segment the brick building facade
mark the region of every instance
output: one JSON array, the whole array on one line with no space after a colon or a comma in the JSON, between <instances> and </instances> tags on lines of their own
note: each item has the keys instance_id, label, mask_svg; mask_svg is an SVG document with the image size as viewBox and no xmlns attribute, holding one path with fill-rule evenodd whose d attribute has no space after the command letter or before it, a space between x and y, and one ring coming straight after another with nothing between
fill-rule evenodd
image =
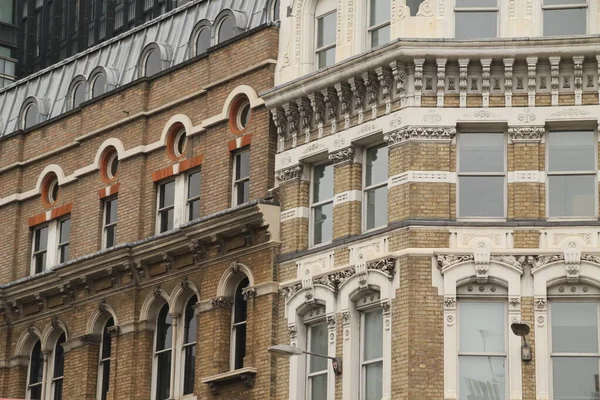
<instances>
[{"instance_id":1,"label":"brick building facade","mask_svg":"<svg viewBox=\"0 0 600 400\"><path fill-rule=\"evenodd\" d=\"M231 9L219 2L194 1L148 24L39 73L0 93L3 120L0 124L0 220L4 233L0 252L0 397L36 399L276 399L272 376L275 372L271 356L264 350L272 344L278 304L276 258L279 247L279 205L272 196L276 134L259 93L272 88L279 35L271 22L270 1L240 1Z\"/></svg>"}]
</instances>

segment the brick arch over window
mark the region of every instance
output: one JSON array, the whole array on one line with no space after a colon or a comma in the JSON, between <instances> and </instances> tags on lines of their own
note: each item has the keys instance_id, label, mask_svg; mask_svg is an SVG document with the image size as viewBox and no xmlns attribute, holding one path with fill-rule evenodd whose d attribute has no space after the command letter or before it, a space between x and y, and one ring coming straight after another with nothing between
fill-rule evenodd
<instances>
[{"instance_id":1,"label":"brick arch over window","mask_svg":"<svg viewBox=\"0 0 600 400\"><path fill-rule=\"evenodd\" d=\"M174 130L184 129L188 137L193 133L199 132L202 128L202 126L193 127L194 126L191 120L187 115L181 114L176 114L170 118L164 126L161 134L160 141L160 146L166 146L168 140L169 134L173 133Z\"/></svg>"},{"instance_id":2,"label":"brick arch over window","mask_svg":"<svg viewBox=\"0 0 600 400\"><path fill-rule=\"evenodd\" d=\"M58 180L59 186L65 184L69 182L66 178L64 172L60 166L56 164L52 164L45 167L40 174L36 183L36 193L41 194L43 189L43 184L46 178L50 174L55 174Z\"/></svg>"},{"instance_id":3,"label":"brick arch over window","mask_svg":"<svg viewBox=\"0 0 600 400\"><path fill-rule=\"evenodd\" d=\"M116 138L109 138L104 141L99 147L96 153L93 164L95 169L100 169L101 167L102 157L106 150L111 147L115 149L117 153L119 160L123 159L125 155L125 150L123 145L120 139Z\"/></svg>"},{"instance_id":4,"label":"brick arch over window","mask_svg":"<svg viewBox=\"0 0 600 400\"><path fill-rule=\"evenodd\" d=\"M102 334L107 321L112 318L114 322L114 326L118 326L119 322L117 315L113 307L109 304L105 302L101 302L97 308L93 311L88 321L86 329L86 334Z\"/></svg>"}]
</instances>

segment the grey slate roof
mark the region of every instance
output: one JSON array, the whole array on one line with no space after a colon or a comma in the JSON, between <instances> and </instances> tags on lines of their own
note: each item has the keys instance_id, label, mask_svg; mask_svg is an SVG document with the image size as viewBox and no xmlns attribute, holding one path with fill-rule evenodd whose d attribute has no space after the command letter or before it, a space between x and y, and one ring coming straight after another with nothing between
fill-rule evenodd
<instances>
[{"instance_id":1,"label":"grey slate roof","mask_svg":"<svg viewBox=\"0 0 600 400\"><path fill-rule=\"evenodd\" d=\"M47 106L47 119L53 118L67 111L67 97L72 80L81 74L88 78L92 71L99 66L111 69L116 73L116 88L138 79L137 64L145 46L153 42L171 47L172 57L169 66L177 65L189 58L188 44L195 25L206 18L213 23L223 10L229 9L241 17L239 23L244 23L244 27L238 26L244 32L268 22L270 0L193 0L166 14L49 67L0 90L0 138L19 129L19 115L23 102L31 96L44 99Z\"/></svg>"}]
</instances>

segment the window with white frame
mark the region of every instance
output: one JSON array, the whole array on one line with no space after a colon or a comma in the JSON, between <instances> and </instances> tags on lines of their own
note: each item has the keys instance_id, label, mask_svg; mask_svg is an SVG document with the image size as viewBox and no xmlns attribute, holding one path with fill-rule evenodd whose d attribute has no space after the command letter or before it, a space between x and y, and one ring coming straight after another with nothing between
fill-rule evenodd
<instances>
[{"instance_id":1,"label":"window with white frame","mask_svg":"<svg viewBox=\"0 0 600 400\"><path fill-rule=\"evenodd\" d=\"M312 226L311 241L311 245L316 245L328 242L332 240L333 232L333 211L334 183L333 178L334 168L332 164L326 164L314 165L312 176L311 211L311 220Z\"/></svg>"},{"instance_id":2,"label":"window with white frame","mask_svg":"<svg viewBox=\"0 0 600 400\"><path fill-rule=\"evenodd\" d=\"M459 138L458 147L458 214L459 218L500 218L505 217L505 185L506 168L505 157L505 144L504 133L462 133Z\"/></svg>"},{"instance_id":3,"label":"window with white frame","mask_svg":"<svg viewBox=\"0 0 600 400\"><path fill-rule=\"evenodd\" d=\"M41 350L41 342L39 339L34 345L30 356L27 387L27 399L41 399L43 382L43 367L44 363L43 354Z\"/></svg>"},{"instance_id":4,"label":"window with white frame","mask_svg":"<svg viewBox=\"0 0 600 400\"><path fill-rule=\"evenodd\" d=\"M196 338L197 320L194 307L198 301L196 295L193 295L187 303L184 312L184 322L182 346L182 358L183 374L182 393L183 395L192 394L194 390L195 374L196 346Z\"/></svg>"},{"instance_id":5,"label":"window with white frame","mask_svg":"<svg viewBox=\"0 0 600 400\"><path fill-rule=\"evenodd\" d=\"M328 391L328 365L329 359L312 355L307 355L307 381L306 385L307 391L307 400L326 400ZM307 348L309 352L324 355L328 355L328 331L327 324L323 322L310 325L307 328Z\"/></svg>"},{"instance_id":6,"label":"window with white frame","mask_svg":"<svg viewBox=\"0 0 600 400\"><path fill-rule=\"evenodd\" d=\"M334 64L336 56L336 44L337 22L337 11L335 1L329 0L320 0L316 7L315 15L316 17L316 41L315 45L316 53L316 61L317 69L325 68Z\"/></svg>"},{"instance_id":7,"label":"window with white frame","mask_svg":"<svg viewBox=\"0 0 600 400\"><path fill-rule=\"evenodd\" d=\"M66 262L69 258L70 238L70 219L69 217L51 221L50 223L34 228L32 235L32 251L31 274L34 275L45 271L58 264Z\"/></svg>"},{"instance_id":8,"label":"window with white frame","mask_svg":"<svg viewBox=\"0 0 600 400\"><path fill-rule=\"evenodd\" d=\"M111 316L105 324L103 330L99 354L98 383L97 385L98 389L98 394L97 398L100 400L106 400L108 395L110 378L111 341L111 338L109 328L114 327L114 320Z\"/></svg>"},{"instance_id":9,"label":"window with white frame","mask_svg":"<svg viewBox=\"0 0 600 400\"><path fill-rule=\"evenodd\" d=\"M498 36L498 17L499 13L498 0L457 0L454 11L455 17L455 37L459 39L469 39L494 38Z\"/></svg>"},{"instance_id":10,"label":"window with white frame","mask_svg":"<svg viewBox=\"0 0 600 400\"><path fill-rule=\"evenodd\" d=\"M117 215L118 197L113 197L105 200L104 203L104 210L103 243L103 248L108 248L112 247L116 245L117 219Z\"/></svg>"},{"instance_id":11,"label":"window with white frame","mask_svg":"<svg viewBox=\"0 0 600 400\"><path fill-rule=\"evenodd\" d=\"M363 197L364 217L364 228L368 230L387 225L387 196L388 164L388 148L384 145L367 149L365 157L364 193Z\"/></svg>"},{"instance_id":12,"label":"window with white frame","mask_svg":"<svg viewBox=\"0 0 600 400\"><path fill-rule=\"evenodd\" d=\"M459 380L459 400L484 399L506 399L506 385L506 318L505 303L500 301L478 301L465 299L459 301L458 315L459 323L459 350L458 354Z\"/></svg>"},{"instance_id":13,"label":"window with white frame","mask_svg":"<svg viewBox=\"0 0 600 400\"><path fill-rule=\"evenodd\" d=\"M369 34L370 47L373 48L384 44L390 41L390 21L391 5L390 0L369 0L369 26L368 30Z\"/></svg>"},{"instance_id":14,"label":"window with white frame","mask_svg":"<svg viewBox=\"0 0 600 400\"><path fill-rule=\"evenodd\" d=\"M154 360L155 380L155 400L162 400L170 398L171 356L172 358L172 321L168 304L164 304L158 314L155 335Z\"/></svg>"},{"instance_id":15,"label":"window with white frame","mask_svg":"<svg viewBox=\"0 0 600 400\"><path fill-rule=\"evenodd\" d=\"M553 381L553 399L557 400L578 399L600 399L599 367L600 359L598 325L598 301L594 299L573 301L563 300L550 302L551 348L551 365Z\"/></svg>"},{"instance_id":16,"label":"window with white frame","mask_svg":"<svg viewBox=\"0 0 600 400\"><path fill-rule=\"evenodd\" d=\"M597 136L595 132L591 131L558 131L550 132L548 136L548 168L547 172L548 176L548 217L556 217L588 218L596 216L596 187L597 175L596 152Z\"/></svg>"},{"instance_id":17,"label":"window with white frame","mask_svg":"<svg viewBox=\"0 0 600 400\"><path fill-rule=\"evenodd\" d=\"M382 400L383 378L383 317L382 308L361 311L361 351L360 355L361 369L361 399L368 400Z\"/></svg>"},{"instance_id":18,"label":"window with white frame","mask_svg":"<svg viewBox=\"0 0 600 400\"><path fill-rule=\"evenodd\" d=\"M566 35L583 35L587 33L587 11L588 7L587 0L542 0L543 36Z\"/></svg>"},{"instance_id":19,"label":"window with white frame","mask_svg":"<svg viewBox=\"0 0 600 400\"><path fill-rule=\"evenodd\" d=\"M244 360L246 353L247 312L247 301L242 291L249 285L249 278L243 278L236 288L233 304L231 350L232 348L232 369L238 369L243 368Z\"/></svg>"},{"instance_id":20,"label":"window with white frame","mask_svg":"<svg viewBox=\"0 0 600 400\"><path fill-rule=\"evenodd\" d=\"M56 342L54 350L52 356L53 357L52 364L53 368L51 386L51 400L62 400L64 371L64 349L62 345L66 340L64 332Z\"/></svg>"},{"instance_id":21,"label":"window with white frame","mask_svg":"<svg viewBox=\"0 0 600 400\"><path fill-rule=\"evenodd\" d=\"M159 183L157 190L157 224L156 228L157 234L171 230L183 223L200 217L201 177L201 173L199 169L195 169L179 175L172 179Z\"/></svg>"},{"instance_id":22,"label":"window with white frame","mask_svg":"<svg viewBox=\"0 0 600 400\"><path fill-rule=\"evenodd\" d=\"M233 187L232 206L243 204L249 201L250 197L250 153L249 148L245 150L241 151L234 154L233 169L234 173L233 180Z\"/></svg>"}]
</instances>

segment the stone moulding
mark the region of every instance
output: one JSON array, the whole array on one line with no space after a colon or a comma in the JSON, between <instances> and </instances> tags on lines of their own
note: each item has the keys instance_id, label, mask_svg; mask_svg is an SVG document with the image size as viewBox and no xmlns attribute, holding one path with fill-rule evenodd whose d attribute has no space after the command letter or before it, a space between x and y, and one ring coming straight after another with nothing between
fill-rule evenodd
<instances>
[{"instance_id":1,"label":"stone moulding","mask_svg":"<svg viewBox=\"0 0 600 400\"><path fill-rule=\"evenodd\" d=\"M520 126L518 127L509 127L508 131L510 138L513 143L539 143L541 140L545 132L545 126Z\"/></svg>"},{"instance_id":2,"label":"stone moulding","mask_svg":"<svg viewBox=\"0 0 600 400\"><path fill-rule=\"evenodd\" d=\"M280 183L281 182L285 182L290 180L297 179L301 178L303 173L303 166L304 165L300 164L278 171L276 176Z\"/></svg>"},{"instance_id":3,"label":"stone moulding","mask_svg":"<svg viewBox=\"0 0 600 400\"><path fill-rule=\"evenodd\" d=\"M384 140L389 146L402 143L409 141L449 141L453 139L456 134L456 127L431 127L409 126L388 133L384 135Z\"/></svg>"},{"instance_id":4,"label":"stone moulding","mask_svg":"<svg viewBox=\"0 0 600 400\"><path fill-rule=\"evenodd\" d=\"M348 147L329 154L329 159L332 163L336 164L340 164L346 162L353 162L355 155L355 147Z\"/></svg>"}]
</instances>

